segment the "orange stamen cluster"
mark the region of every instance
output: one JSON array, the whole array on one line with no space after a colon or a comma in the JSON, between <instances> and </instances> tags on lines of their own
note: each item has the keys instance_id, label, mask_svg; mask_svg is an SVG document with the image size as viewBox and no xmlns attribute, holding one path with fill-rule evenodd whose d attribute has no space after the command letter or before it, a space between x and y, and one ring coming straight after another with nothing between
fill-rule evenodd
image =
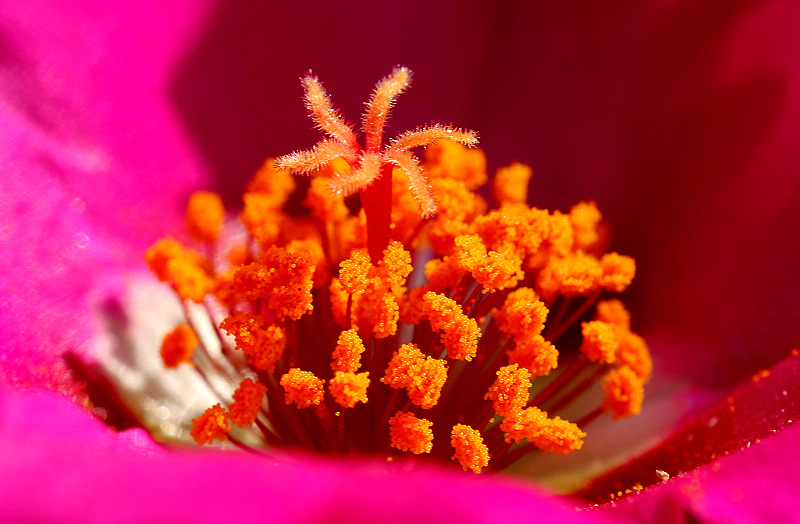
<instances>
[{"instance_id":1,"label":"orange stamen cluster","mask_svg":"<svg viewBox=\"0 0 800 524\"><path fill-rule=\"evenodd\" d=\"M228 435L232 429L227 420L227 414L220 404L216 404L208 409L199 417L192 420L193 428L190 433L192 437L199 445L208 444L216 440L224 441L228 439Z\"/></svg>"},{"instance_id":2,"label":"orange stamen cluster","mask_svg":"<svg viewBox=\"0 0 800 524\"><path fill-rule=\"evenodd\" d=\"M451 431L451 445L455 449L455 453L452 458L458 462L462 467L464 471L471 470L475 473L478 473L489 464L489 452L488 447L484 444L483 439L478 431L464 424L456 424Z\"/></svg>"},{"instance_id":3,"label":"orange stamen cluster","mask_svg":"<svg viewBox=\"0 0 800 524\"><path fill-rule=\"evenodd\" d=\"M294 403L300 409L320 404L324 396L324 381L316 377L312 372L301 370L297 368L292 368L280 378L280 385L285 389L285 400L286 404Z\"/></svg>"},{"instance_id":4,"label":"orange stamen cluster","mask_svg":"<svg viewBox=\"0 0 800 524\"><path fill-rule=\"evenodd\" d=\"M329 384L329 390L335 401L342 406L348 408L353 408L357 402L367 403L367 389L369 385L369 372L359 373L359 374L348 372L337 371Z\"/></svg>"},{"instance_id":5,"label":"orange stamen cluster","mask_svg":"<svg viewBox=\"0 0 800 524\"><path fill-rule=\"evenodd\" d=\"M470 361L476 355L478 342L481 332L475 319L468 317L454 300L438 293L428 292L423 298L423 306L426 317L432 329L440 334L440 340L447 352L448 356L454 359Z\"/></svg>"},{"instance_id":6,"label":"orange stamen cluster","mask_svg":"<svg viewBox=\"0 0 800 524\"><path fill-rule=\"evenodd\" d=\"M498 170L491 188L493 203L478 194L487 179L486 161L473 132L437 125L417 129L384 143L384 128L394 100L409 86L411 74L399 67L378 83L365 109L363 142L335 109L321 83L310 74L303 79L306 108L326 137L312 148L265 162L247 186L238 227L226 218L218 196L198 192L188 202L187 229L198 245L195 251L172 239L159 240L145 256L156 277L169 284L186 306L193 301L192 316L204 313L216 329L199 340L190 327L182 325L166 336L161 350L166 368L188 361L220 401L193 420L192 438L201 445L224 439L238 446L259 445L309 449L324 453L380 455L391 459L407 452L454 464L473 472L504 468L533 447L560 455L581 449L587 425L605 412L615 419L638 413L652 365L645 341L631 330L631 318L621 301L606 296L625 290L636 272L633 259L606 250L610 235L596 204L582 201L566 213L529 207L526 193L533 170L519 163ZM309 184L296 185L291 173L314 174ZM421 163L411 150L428 145ZM302 201L308 212L298 213L293 208ZM228 242L235 232L246 238Z\"/></svg>"},{"instance_id":7,"label":"orange stamen cluster","mask_svg":"<svg viewBox=\"0 0 800 524\"><path fill-rule=\"evenodd\" d=\"M431 408L437 404L444 384L447 378L447 365L443 360L423 355L415 344L405 344L399 348L392 358L381 382L395 389L405 389L411 402L425 409Z\"/></svg>"},{"instance_id":8,"label":"orange stamen cluster","mask_svg":"<svg viewBox=\"0 0 800 524\"><path fill-rule=\"evenodd\" d=\"M183 363L191 362L191 358L199 341L193 329L185 324L181 324L164 337L161 348L161 357L166 368L174 368Z\"/></svg>"},{"instance_id":9,"label":"orange stamen cluster","mask_svg":"<svg viewBox=\"0 0 800 524\"><path fill-rule=\"evenodd\" d=\"M186 222L187 230L192 237L199 241L210 243L215 241L218 237L222 227L225 217L225 210L220 196L214 193L205 191L200 191L195 193L191 196L187 205Z\"/></svg>"},{"instance_id":10,"label":"orange stamen cluster","mask_svg":"<svg viewBox=\"0 0 800 524\"><path fill-rule=\"evenodd\" d=\"M336 347L332 356L334 360L330 367L335 371L353 373L359 369L360 363L361 355L365 350L363 343L356 330L352 329L341 332L339 336Z\"/></svg>"},{"instance_id":11,"label":"orange stamen cluster","mask_svg":"<svg viewBox=\"0 0 800 524\"><path fill-rule=\"evenodd\" d=\"M630 367L622 367L612 371L606 376L603 388L606 396L602 404L603 409L607 411L611 411L615 420L637 414L640 412L643 399L643 384L641 379Z\"/></svg>"},{"instance_id":12,"label":"orange stamen cluster","mask_svg":"<svg viewBox=\"0 0 800 524\"><path fill-rule=\"evenodd\" d=\"M210 265L206 259L196 251L185 248L175 240L167 238L159 241L147 251L145 258L150 268L160 281L170 283L175 291L182 299L199 302L213 289L214 285Z\"/></svg>"},{"instance_id":13,"label":"orange stamen cluster","mask_svg":"<svg viewBox=\"0 0 800 524\"><path fill-rule=\"evenodd\" d=\"M408 412L399 411L388 420L390 430L391 446L402 451L409 451L414 454L430 453L433 446L433 433L431 429L432 422L423 418L419 418Z\"/></svg>"},{"instance_id":14,"label":"orange stamen cluster","mask_svg":"<svg viewBox=\"0 0 800 524\"><path fill-rule=\"evenodd\" d=\"M234 402L228 406L228 418L236 425L243 428L251 426L255 421L264 399L267 388L263 385L254 381L249 378L245 378L241 383L239 387L233 394Z\"/></svg>"}]
</instances>

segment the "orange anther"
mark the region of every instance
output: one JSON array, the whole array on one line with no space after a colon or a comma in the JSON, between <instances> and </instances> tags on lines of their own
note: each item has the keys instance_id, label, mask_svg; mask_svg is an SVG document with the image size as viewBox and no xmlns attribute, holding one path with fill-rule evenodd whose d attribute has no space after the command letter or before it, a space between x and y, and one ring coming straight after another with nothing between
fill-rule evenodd
<instances>
[{"instance_id":1,"label":"orange anther","mask_svg":"<svg viewBox=\"0 0 800 524\"><path fill-rule=\"evenodd\" d=\"M198 417L192 420L193 429L189 433L198 445L210 444L214 439L222 441L228 440L228 434L232 429L227 420L227 414L220 404L216 404L208 409Z\"/></svg>"},{"instance_id":2,"label":"orange anther","mask_svg":"<svg viewBox=\"0 0 800 524\"><path fill-rule=\"evenodd\" d=\"M471 470L475 473L478 473L489 464L489 453L488 448L484 443L480 432L464 424L456 424L451 431L451 444L456 451L452 458L458 462L462 467L464 471Z\"/></svg>"},{"instance_id":3,"label":"orange anther","mask_svg":"<svg viewBox=\"0 0 800 524\"><path fill-rule=\"evenodd\" d=\"M313 373L296 368L292 368L280 378L280 385L284 388L285 394L285 400L286 404L295 403L298 408L307 408L313 405L317 405L322 402L324 395L324 381L316 377Z\"/></svg>"},{"instance_id":4,"label":"orange anther","mask_svg":"<svg viewBox=\"0 0 800 524\"><path fill-rule=\"evenodd\" d=\"M389 419L391 446L402 451L410 451L415 454L430 453L433 443L433 433L431 429L432 422L423 418L419 418L408 412L399 411Z\"/></svg>"},{"instance_id":5,"label":"orange anther","mask_svg":"<svg viewBox=\"0 0 800 524\"><path fill-rule=\"evenodd\" d=\"M251 426L255 421L262 405L267 388L262 384L253 381L252 379L246 378L241 382L239 387L233 394L234 402L228 406L228 414L232 423L243 428Z\"/></svg>"},{"instance_id":6,"label":"orange anther","mask_svg":"<svg viewBox=\"0 0 800 524\"><path fill-rule=\"evenodd\" d=\"M186 324L181 324L164 337L161 348L161 356L166 368L171 368L177 367L180 363L186 363L190 362L195 348L199 341L193 329Z\"/></svg>"}]
</instances>

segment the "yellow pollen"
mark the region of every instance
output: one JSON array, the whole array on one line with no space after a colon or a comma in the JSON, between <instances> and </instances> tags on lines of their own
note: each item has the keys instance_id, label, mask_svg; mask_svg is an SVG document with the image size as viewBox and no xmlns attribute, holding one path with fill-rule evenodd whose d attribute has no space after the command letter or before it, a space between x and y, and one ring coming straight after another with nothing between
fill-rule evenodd
<instances>
[{"instance_id":1,"label":"yellow pollen","mask_svg":"<svg viewBox=\"0 0 800 524\"><path fill-rule=\"evenodd\" d=\"M247 194L254 193L270 196L270 202L269 207L276 210L281 208L295 189L296 185L293 177L289 171L285 169L280 169L276 167L274 159L268 158L261 167L254 175L248 184L246 191Z\"/></svg>"},{"instance_id":2,"label":"yellow pollen","mask_svg":"<svg viewBox=\"0 0 800 524\"><path fill-rule=\"evenodd\" d=\"M378 276L392 292L396 295L402 295L405 291L404 287L406 280L413 270L411 262L411 254L405 250L402 244L397 241L393 242L384 250L383 257L378 266L377 270Z\"/></svg>"},{"instance_id":3,"label":"yellow pollen","mask_svg":"<svg viewBox=\"0 0 800 524\"><path fill-rule=\"evenodd\" d=\"M594 202L581 202L570 209L569 217L574 229L575 235L575 248L590 252L600 240L600 235L598 228L602 218L601 214Z\"/></svg>"},{"instance_id":4,"label":"yellow pollen","mask_svg":"<svg viewBox=\"0 0 800 524\"><path fill-rule=\"evenodd\" d=\"M313 276L315 265L309 252L291 253L282 248L272 247L264 254L262 262L257 262L240 267L234 275L234 288L246 299L269 298L269 305L282 321L287 317L297 320L304 314L313 310L312 300Z\"/></svg>"},{"instance_id":5,"label":"yellow pollen","mask_svg":"<svg viewBox=\"0 0 800 524\"><path fill-rule=\"evenodd\" d=\"M326 222L339 223L346 219L349 212L346 206L342 195L330 192L328 188L329 183L329 179L322 177L318 177L311 180L310 187L306 197L303 203L310 208L314 217Z\"/></svg>"},{"instance_id":6,"label":"yellow pollen","mask_svg":"<svg viewBox=\"0 0 800 524\"><path fill-rule=\"evenodd\" d=\"M475 320L465 315L459 305L455 301L440 294L428 291L423 298L423 305L426 317L430 323L432 329L440 334L441 342L446 350L449 357L453 359L471 361L477 352L477 345L481 332Z\"/></svg>"},{"instance_id":7,"label":"yellow pollen","mask_svg":"<svg viewBox=\"0 0 800 524\"><path fill-rule=\"evenodd\" d=\"M547 413L535 407L529 407L523 410L518 410L506 416L501 424L501 428L505 433L506 442L518 442L524 439L543 450L558 455L568 454L581 448L583 444L583 438L587 435L577 425L557 417L549 419Z\"/></svg>"},{"instance_id":8,"label":"yellow pollen","mask_svg":"<svg viewBox=\"0 0 800 524\"><path fill-rule=\"evenodd\" d=\"M298 408L307 408L313 405L317 405L322 402L324 395L324 381L316 377L313 373L296 368L292 368L280 378L280 385L284 388L285 394L285 404L295 403Z\"/></svg>"},{"instance_id":9,"label":"yellow pollen","mask_svg":"<svg viewBox=\"0 0 800 524\"><path fill-rule=\"evenodd\" d=\"M527 369L521 367L517 364L512 364L500 368L497 372L497 377L484 398L492 401L492 405L495 412L499 415L506 417L515 412L522 410L528 402L529 394L529 390L532 386L530 379L531 375Z\"/></svg>"},{"instance_id":10,"label":"yellow pollen","mask_svg":"<svg viewBox=\"0 0 800 524\"><path fill-rule=\"evenodd\" d=\"M159 241L147 251L145 257L149 266L156 276L162 281L171 283L176 292L182 299L200 302L212 291L215 285L208 262L197 252L185 248L174 239L164 239Z\"/></svg>"},{"instance_id":11,"label":"yellow pollen","mask_svg":"<svg viewBox=\"0 0 800 524\"><path fill-rule=\"evenodd\" d=\"M181 324L174 329L164 337L161 348L161 357L166 368L174 368L182 363L190 363L195 348L199 341L193 329L185 324Z\"/></svg>"},{"instance_id":12,"label":"yellow pollen","mask_svg":"<svg viewBox=\"0 0 800 524\"><path fill-rule=\"evenodd\" d=\"M192 420L193 428L190 433L191 436L198 445L208 444L216 440L224 441L228 439L228 434L232 429L227 420L227 416L225 411L220 404L216 404L208 409L198 417Z\"/></svg>"},{"instance_id":13,"label":"yellow pollen","mask_svg":"<svg viewBox=\"0 0 800 524\"><path fill-rule=\"evenodd\" d=\"M395 389L405 389L411 402L426 410L437 404L444 384L447 379L447 365L443 360L423 355L415 344L404 344L395 353L389 363L381 382Z\"/></svg>"},{"instance_id":14,"label":"yellow pollen","mask_svg":"<svg viewBox=\"0 0 800 524\"><path fill-rule=\"evenodd\" d=\"M502 205L508 203L525 203L528 195L528 184L533 173L531 167L514 161L510 166L498 169L492 181L492 196L498 205Z\"/></svg>"},{"instance_id":15,"label":"yellow pollen","mask_svg":"<svg viewBox=\"0 0 800 524\"><path fill-rule=\"evenodd\" d=\"M460 144L450 140L441 140L428 147L425 151L425 164L430 177L457 180L463 182L469 191L475 189L485 184L488 178L486 170L486 159L483 151L476 149L469 149Z\"/></svg>"},{"instance_id":16,"label":"yellow pollen","mask_svg":"<svg viewBox=\"0 0 800 524\"><path fill-rule=\"evenodd\" d=\"M647 382L651 376L653 364L646 343L642 337L627 330L616 329L616 332L619 345L616 355L616 364L619 366L625 366L631 369L643 382Z\"/></svg>"},{"instance_id":17,"label":"yellow pollen","mask_svg":"<svg viewBox=\"0 0 800 524\"><path fill-rule=\"evenodd\" d=\"M461 277L465 273L458 266L452 257L446 257L442 259L435 258L426 263L425 270L426 276L428 280L428 289L438 292L442 292L448 289L455 289Z\"/></svg>"},{"instance_id":18,"label":"yellow pollen","mask_svg":"<svg viewBox=\"0 0 800 524\"><path fill-rule=\"evenodd\" d=\"M532 288L523 287L515 290L508 295L502 307L496 316L499 329L518 342L522 342L529 338L542 333L549 311L545 305L538 297Z\"/></svg>"},{"instance_id":19,"label":"yellow pollen","mask_svg":"<svg viewBox=\"0 0 800 524\"><path fill-rule=\"evenodd\" d=\"M399 411L389 419L391 446L402 451L409 451L414 454L430 453L433 445L433 433L431 429L432 422L423 418L419 418L408 412Z\"/></svg>"},{"instance_id":20,"label":"yellow pollen","mask_svg":"<svg viewBox=\"0 0 800 524\"><path fill-rule=\"evenodd\" d=\"M282 357L286 344L286 337L284 329L276 325L264 326L265 320L263 316L237 312L228 317L220 324L220 328L224 330L234 337L236 342L236 348L248 356L248 360L253 367L270 373L274 371L276 362Z\"/></svg>"},{"instance_id":21,"label":"yellow pollen","mask_svg":"<svg viewBox=\"0 0 800 524\"><path fill-rule=\"evenodd\" d=\"M225 216L225 210L220 196L215 193L206 191L200 191L192 194L187 205L186 222L187 229L190 235L198 241L212 243L218 238Z\"/></svg>"},{"instance_id":22,"label":"yellow pollen","mask_svg":"<svg viewBox=\"0 0 800 524\"><path fill-rule=\"evenodd\" d=\"M267 388L263 385L247 378L241 382L239 387L233 394L234 402L228 406L228 415L231 422L236 425L243 428L251 426L255 421L262 405Z\"/></svg>"},{"instance_id":23,"label":"yellow pollen","mask_svg":"<svg viewBox=\"0 0 800 524\"><path fill-rule=\"evenodd\" d=\"M602 405L604 410L612 412L614 420L631 416L640 413L643 397L643 382L631 368L625 366L611 371L605 378L603 388L605 395Z\"/></svg>"},{"instance_id":24,"label":"yellow pollen","mask_svg":"<svg viewBox=\"0 0 800 524\"><path fill-rule=\"evenodd\" d=\"M373 330L374 337L379 339L395 335L397 330L397 323L399 319L399 305L393 295L386 293L379 296L377 301L373 303L374 307L370 308L366 312Z\"/></svg>"},{"instance_id":25,"label":"yellow pollen","mask_svg":"<svg viewBox=\"0 0 800 524\"><path fill-rule=\"evenodd\" d=\"M369 284L369 274L373 267L369 256L366 250L355 250L348 259L340 262L339 281L347 293L354 294L359 294L364 292Z\"/></svg>"},{"instance_id":26,"label":"yellow pollen","mask_svg":"<svg viewBox=\"0 0 800 524\"><path fill-rule=\"evenodd\" d=\"M350 373L354 373L359 369L360 365L361 354L365 351L364 345L356 330L352 329L350 330L342 331L339 336L336 347L332 355L334 360L331 364L332 371L338 371Z\"/></svg>"},{"instance_id":27,"label":"yellow pollen","mask_svg":"<svg viewBox=\"0 0 800 524\"><path fill-rule=\"evenodd\" d=\"M484 443L480 432L467 425L461 424L457 424L452 428L451 435L451 444L456 451L452 458L460 463L464 471L471 470L477 474L488 465L490 456L488 448Z\"/></svg>"},{"instance_id":28,"label":"yellow pollen","mask_svg":"<svg viewBox=\"0 0 800 524\"><path fill-rule=\"evenodd\" d=\"M359 402L366 403L368 399L367 396L367 389L369 385L369 372L357 373L336 371L334 377L330 379L329 386L329 391L336 402L343 407L352 408Z\"/></svg>"},{"instance_id":29,"label":"yellow pollen","mask_svg":"<svg viewBox=\"0 0 800 524\"><path fill-rule=\"evenodd\" d=\"M470 273L483 288L484 293L492 292L514 287L523 277L521 266L522 260L512 255L508 256L494 251L488 252L480 237L476 235L460 235L454 239L454 245L453 258L460 269Z\"/></svg>"},{"instance_id":30,"label":"yellow pollen","mask_svg":"<svg viewBox=\"0 0 800 524\"><path fill-rule=\"evenodd\" d=\"M595 320L603 321L613 324L626 330L630 329L631 316L629 312L621 301L617 299L610 299L597 302Z\"/></svg>"},{"instance_id":31,"label":"yellow pollen","mask_svg":"<svg viewBox=\"0 0 800 524\"><path fill-rule=\"evenodd\" d=\"M568 296L586 295L598 288L603 274L598 260L579 251L564 258L553 259L543 272L546 277L552 279L553 284L546 289L550 293L558 293ZM540 286L544 284L540 280Z\"/></svg>"},{"instance_id":32,"label":"yellow pollen","mask_svg":"<svg viewBox=\"0 0 800 524\"><path fill-rule=\"evenodd\" d=\"M554 345L548 341L541 335L538 334L516 343L513 349L508 351L508 358L510 363L517 364L531 373L532 376L545 376L557 367L558 352Z\"/></svg>"},{"instance_id":33,"label":"yellow pollen","mask_svg":"<svg viewBox=\"0 0 800 524\"><path fill-rule=\"evenodd\" d=\"M581 323L583 340L580 347L581 352L591 361L595 362L611 364L615 362L616 354L619 344L614 329L614 325L600 321L591 321Z\"/></svg>"},{"instance_id":34,"label":"yellow pollen","mask_svg":"<svg viewBox=\"0 0 800 524\"><path fill-rule=\"evenodd\" d=\"M262 193L245 193L243 197L244 206L240 216L240 220L247 230L260 245L267 246L274 244L278 239L285 217L279 208L275 208L276 202L273 195Z\"/></svg>"},{"instance_id":35,"label":"yellow pollen","mask_svg":"<svg viewBox=\"0 0 800 524\"><path fill-rule=\"evenodd\" d=\"M634 277L636 268L634 259L630 257L625 256L614 253L610 253L603 256L600 260L600 265L602 272L600 279L600 285L606 290L619 293L624 291L630 284Z\"/></svg>"},{"instance_id":36,"label":"yellow pollen","mask_svg":"<svg viewBox=\"0 0 800 524\"><path fill-rule=\"evenodd\" d=\"M575 233L571 222L569 216L557 211L548 217L548 229L545 243L550 251L557 256L563 257L569 254L573 249L575 241Z\"/></svg>"},{"instance_id":37,"label":"yellow pollen","mask_svg":"<svg viewBox=\"0 0 800 524\"><path fill-rule=\"evenodd\" d=\"M545 211L521 205L506 205L500 209L477 217L474 223L475 232L483 239L488 248L503 253L512 253L520 257L528 258L538 254L550 230L551 216Z\"/></svg>"}]
</instances>

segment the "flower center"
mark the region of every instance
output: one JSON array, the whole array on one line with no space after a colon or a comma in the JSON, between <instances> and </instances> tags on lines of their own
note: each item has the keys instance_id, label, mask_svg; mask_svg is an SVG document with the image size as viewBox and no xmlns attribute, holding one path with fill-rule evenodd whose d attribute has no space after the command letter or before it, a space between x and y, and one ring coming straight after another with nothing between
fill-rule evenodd
<instances>
[{"instance_id":1,"label":"flower center","mask_svg":"<svg viewBox=\"0 0 800 524\"><path fill-rule=\"evenodd\" d=\"M165 367L192 366L220 401L193 420L192 437L199 445L226 440L239 446L299 448L340 455L360 454L394 458L408 453L457 463L465 470L503 469L534 448L562 455L582 448L586 426L607 411L616 420L639 412L652 365L644 340L630 330L630 315L620 300L603 296L625 290L635 274L634 259L605 251L609 232L594 202L582 202L563 214L526 205L530 168L519 163L499 170L492 182L493 207L476 191L487 179L482 151L463 147L475 145L475 134L440 125L403 134L382 148L383 127L393 100L407 87L411 73L401 67L377 84L364 116L365 148L358 145L355 132L333 108L320 82L312 76L305 77L306 104L314 121L329 136L310 150L267 161L248 186L239 222L224 225L226 213L218 196L204 191L190 197L186 229L197 244L194 250L171 238L158 241L145 256L158 279L169 284L187 309L194 302L215 330L200 337L195 314L164 337L161 353ZM288 199L300 191L307 213L289 212ZM307 187L298 190L291 172L314 173ZM243 225L245 240L237 243L228 232ZM409 151L428 145L423 163ZM220 382L230 384L230 396L216 386Z\"/></svg>"}]
</instances>

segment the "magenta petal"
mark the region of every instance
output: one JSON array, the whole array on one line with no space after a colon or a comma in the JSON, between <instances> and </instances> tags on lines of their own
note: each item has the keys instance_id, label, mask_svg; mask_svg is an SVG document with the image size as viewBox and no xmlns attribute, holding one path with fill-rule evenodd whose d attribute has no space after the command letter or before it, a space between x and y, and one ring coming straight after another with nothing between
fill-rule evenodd
<instances>
[{"instance_id":1,"label":"magenta petal","mask_svg":"<svg viewBox=\"0 0 800 524\"><path fill-rule=\"evenodd\" d=\"M800 419L800 355L796 352L791 356L772 368L758 373L735 389L717 403L701 413L687 418L674 434L665 440L654 449L595 480L581 495L598 502L607 501L610 494L633 489L635 485L647 487L659 481L655 470L661 470L670 475L675 476L713 462L721 457L735 453L787 428Z\"/></svg>"},{"instance_id":2,"label":"magenta petal","mask_svg":"<svg viewBox=\"0 0 800 524\"><path fill-rule=\"evenodd\" d=\"M92 339L99 329L96 311L114 291L123 269L141 263L143 248L167 230L179 230L182 204L189 190L203 183L206 174L165 94L176 58L190 42L205 11L194 2L153 3L128 10L97 1L58 6L36 0L0 8L0 275L0 382L57 389L72 395L79 394L59 356L66 349L92 354Z\"/></svg>"},{"instance_id":3,"label":"magenta petal","mask_svg":"<svg viewBox=\"0 0 800 524\"><path fill-rule=\"evenodd\" d=\"M609 512L618 520L645 524L673 522L748 523L797 522L800 497L800 427L796 425L730 456L723 457L712 463L658 486L604 507L603 513Z\"/></svg>"},{"instance_id":4,"label":"magenta petal","mask_svg":"<svg viewBox=\"0 0 800 524\"><path fill-rule=\"evenodd\" d=\"M567 503L502 477L477 477L425 467L408 470L400 465L362 462L336 462L262 458L240 453L162 451L151 441L133 431L117 435L61 397L51 393L22 393L0 388L0 510L4 521L27 522L272 522L432 522L518 522L541 518L566 523L599 522L598 517L577 511Z\"/></svg>"}]
</instances>

